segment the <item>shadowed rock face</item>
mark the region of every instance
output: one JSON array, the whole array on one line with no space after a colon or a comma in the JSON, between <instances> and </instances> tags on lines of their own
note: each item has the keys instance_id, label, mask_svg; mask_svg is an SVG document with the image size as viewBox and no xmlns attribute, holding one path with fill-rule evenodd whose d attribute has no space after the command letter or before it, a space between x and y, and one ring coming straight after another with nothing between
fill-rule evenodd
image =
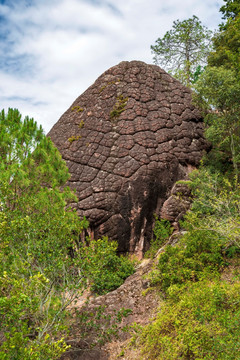
<instances>
[{"instance_id":1,"label":"shadowed rock face","mask_svg":"<svg viewBox=\"0 0 240 360\"><path fill-rule=\"evenodd\" d=\"M169 190L177 179L185 178L189 167L198 165L204 150L209 147L203 136L203 125L200 113L192 104L190 91L157 66L134 61L121 63L109 69L97 79L95 83L84 92L61 117L48 134L58 148L68 165L71 175L68 185L75 190L79 200L75 205L80 216L86 216L90 222L92 233L95 238L105 235L118 241L120 251L140 252L147 248L152 235L153 213L159 213Z\"/></svg>"}]
</instances>

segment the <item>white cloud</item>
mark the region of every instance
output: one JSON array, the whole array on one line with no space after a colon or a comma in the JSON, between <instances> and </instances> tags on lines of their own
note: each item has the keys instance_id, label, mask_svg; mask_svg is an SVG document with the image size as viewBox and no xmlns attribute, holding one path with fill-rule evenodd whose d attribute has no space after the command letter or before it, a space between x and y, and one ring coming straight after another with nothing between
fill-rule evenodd
<instances>
[{"instance_id":1,"label":"white cloud","mask_svg":"<svg viewBox=\"0 0 240 360\"><path fill-rule=\"evenodd\" d=\"M0 13L6 20L0 28L1 33L0 40L0 65L0 102L1 108L16 107L25 115L33 116L44 128L47 132L59 117L84 90L104 71L123 60L140 60L151 63L152 59L150 48L157 38L163 36L165 32L172 27L172 22L177 19L184 20L196 14L204 24L210 28L217 28L221 17L218 11L224 1L202 0L185 0L184 3L177 0L130 0L126 1L118 0L112 0L92 1L82 0L24 1L12 1L12 6L0 5Z\"/></svg>"}]
</instances>

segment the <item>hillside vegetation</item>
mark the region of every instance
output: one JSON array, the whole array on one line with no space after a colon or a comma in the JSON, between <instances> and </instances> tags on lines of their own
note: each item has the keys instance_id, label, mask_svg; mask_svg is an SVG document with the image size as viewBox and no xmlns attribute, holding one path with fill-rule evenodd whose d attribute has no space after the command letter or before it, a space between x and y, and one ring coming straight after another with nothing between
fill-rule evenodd
<instances>
[{"instance_id":1,"label":"hillside vegetation","mask_svg":"<svg viewBox=\"0 0 240 360\"><path fill-rule=\"evenodd\" d=\"M193 196L193 204L180 225L182 234L175 246L167 245L156 261L149 278L150 286L158 290L161 306L155 318L145 327L133 327L133 335L130 346L138 350L142 359L170 360L179 359L235 360L240 359L240 173L240 10L239 0L225 0L225 5L221 8L225 21L212 39L212 47L206 68L194 66L195 74L189 73L187 82L194 90L196 103L201 107L205 117L207 139L212 143L213 149L204 158L200 168L191 174L189 183ZM59 153L34 120L27 117L23 120L18 110L9 108L8 113L0 112L0 340L0 360L57 360L69 347L65 341L69 330L69 307L87 288L96 294L104 294L121 285L127 277L135 271L135 263L127 257L117 256L117 243L102 239L80 241L89 225L87 219L79 219L77 213L71 209L71 203L77 199L68 187L63 187L69 176L67 168ZM165 244L172 232L170 224L156 220L152 247L147 255L153 257L159 247ZM124 349L118 356L124 358ZM190 72L190 63L187 68Z\"/></svg>"},{"instance_id":2,"label":"hillside vegetation","mask_svg":"<svg viewBox=\"0 0 240 360\"><path fill-rule=\"evenodd\" d=\"M67 168L58 151L33 120L26 117L23 121L18 110L9 109L7 115L3 110L0 114L0 241L0 358L4 360L16 359L23 360L41 359L48 360L56 359L69 348L64 341L69 326L66 320L69 305L75 301L87 287L99 294L115 289L130 275L134 272L134 265L128 258L117 256L117 242L109 242L107 238L92 241L90 245L80 242L81 234L89 225L86 219L80 220L77 214L68 205L75 199L75 195L66 187L62 188L69 176Z\"/></svg>"},{"instance_id":3,"label":"hillside vegetation","mask_svg":"<svg viewBox=\"0 0 240 360\"><path fill-rule=\"evenodd\" d=\"M199 170L192 173L190 179L194 201L181 226L184 233L175 247L168 245L160 256L151 274L151 286L157 286L162 299L159 312L155 319L132 339L141 353L143 359L216 359L233 360L240 359L240 257L240 189L239 185L240 137L240 56L239 52L240 40L240 8L239 1L225 0L226 5L220 8L226 22L219 27L219 32L215 34L212 40L213 49L208 58L208 65L201 71L196 82L192 86L195 92L195 100L205 114L206 136L213 146L211 152L205 157Z\"/></svg>"},{"instance_id":4,"label":"hillside vegetation","mask_svg":"<svg viewBox=\"0 0 240 360\"><path fill-rule=\"evenodd\" d=\"M239 256L240 244L240 190L236 183L232 185L226 177L212 172L204 167L192 174L193 193L195 198L192 208L186 216L182 226L185 231L176 246L167 245L164 252L160 254L159 258L150 276L152 286L157 286L162 299L160 309L158 314L149 325L142 329L135 341L142 351L143 359L239 359L240 317L240 260Z\"/></svg>"}]
</instances>

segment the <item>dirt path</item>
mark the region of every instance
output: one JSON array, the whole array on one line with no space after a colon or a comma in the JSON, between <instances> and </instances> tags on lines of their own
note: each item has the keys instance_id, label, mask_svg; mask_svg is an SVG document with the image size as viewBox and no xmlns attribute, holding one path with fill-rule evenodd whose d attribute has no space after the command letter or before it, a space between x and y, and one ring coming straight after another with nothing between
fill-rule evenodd
<instances>
[{"instance_id":1,"label":"dirt path","mask_svg":"<svg viewBox=\"0 0 240 360\"><path fill-rule=\"evenodd\" d=\"M146 276L152 268L152 260L143 260L135 273L128 278L119 288L105 295L94 298L90 298L88 304L84 305L81 298L73 309L74 315L72 321L68 342L72 347L60 360L102 360L129 359L133 360L138 357L136 350L125 349L131 336L129 328L133 323L135 328L147 324L156 311L159 305L159 298L155 291L149 288L149 282ZM109 334L109 339L102 345L96 342L106 339ZM92 348L93 343L98 344ZM117 332L117 338L113 335ZM123 330L128 327L127 331Z\"/></svg>"}]
</instances>

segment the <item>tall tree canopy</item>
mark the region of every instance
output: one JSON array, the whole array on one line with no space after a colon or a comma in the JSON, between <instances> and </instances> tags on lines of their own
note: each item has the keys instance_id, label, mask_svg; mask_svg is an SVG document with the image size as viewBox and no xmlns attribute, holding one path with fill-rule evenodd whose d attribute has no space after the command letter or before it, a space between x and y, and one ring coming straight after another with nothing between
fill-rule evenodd
<instances>
[{"instance_id":1,"label":"tall tree canopy","mask_svg":"<svg viewBox=\"0 0 240 360\"><path fill-rule=\"evenodd\" d=\"M208 61L209 66L222 66L233 69L236 73L240 74L240 50L239 52L240 46L240 12L234 19L230 18L227 22L223 28L221 27L219 32L215 36L213 40L213 50L210 54Z\"/></svg>"},{"instance_id":2,"label":"tall tree canopy","mask_svg":"<svg viewBox=\"0 0 240 360\"><path fill-rule=\"evenodd\" d=\"M214 35L213 42L213 50L210 54L208 60L208 66L196 84L195 88L202 103L206 103L212 111L207 115L207 135L213 144L215 155L218 153L217 157L223 160L228 160L228 162L233 164L234 173L237 180L240 181L240 103L239 105L240 94L240 4L239 0L234 1L226 0L226 5L220 9L227 21L219 26L219 32Z\"/></svg>"},{"instance_id":3,"label":"tall tree canopy","mask_svg":"<svg viewBox=\"0 0 240 360\"><path fill-rule=\"evenodd\" d=\"M153 58L155 63L161 66L168 71L174 76L187 85L194 81L194 74L199 71L200 67L206 65L211 43L212 32L203 25L197 16L193 16L192 18L182 21L174 21L172 29L165 34L163 38L158 38L156 41L156 45L152 45L151 49L154 56Z\"/></svg>"},{"instance_id":4,"label":"tall tree canopy","mask_svg":"<svg viewBox=\"0 0 240 360\"><path fill-rule=\"evenodd\" d=\"M236 17L240 12L240 1L238 0L224 0L224 1L226 4L221 7L220 10L223 14L223 18L225 19L229 19L229 18L233 19L237 18Z\"/></svg>"},{"instance_id":5,"label":"tall tree canopy","mask_svg":"<svg viewBox=\"0 0 240 360\"><path fill-rule=\"evenodd\" d=\"M240 157L240 107L239 103L240 95L240 82L233 70L222 67L210 67L209 65L200 77L195 87L199 98L202 105L210 111L206 117L205 120L207 126L206 135L213 145L212 155L215 157L215 162L218 158L223 163L233 163L234 174L239 181L240 177L239 173Z\"/></svg>"},{"instance_id":6,"label":"tall tree canopy","mask_svg":"<svg viewBox=\"0 0 240 360\"><path fill-rule=\"evenodd\" d=\"M227 21L223 24L219 24L219 32L217 32L213 38L213 50L210 54L208 61L208 65L213 66L223 66L227 68L231 67L230 68L239 74L240 68L240 51L239 53L240 45L240 0L224 0L226 4L219 9L224 14L223 18Z\"/></svg>"}]
</instances>

